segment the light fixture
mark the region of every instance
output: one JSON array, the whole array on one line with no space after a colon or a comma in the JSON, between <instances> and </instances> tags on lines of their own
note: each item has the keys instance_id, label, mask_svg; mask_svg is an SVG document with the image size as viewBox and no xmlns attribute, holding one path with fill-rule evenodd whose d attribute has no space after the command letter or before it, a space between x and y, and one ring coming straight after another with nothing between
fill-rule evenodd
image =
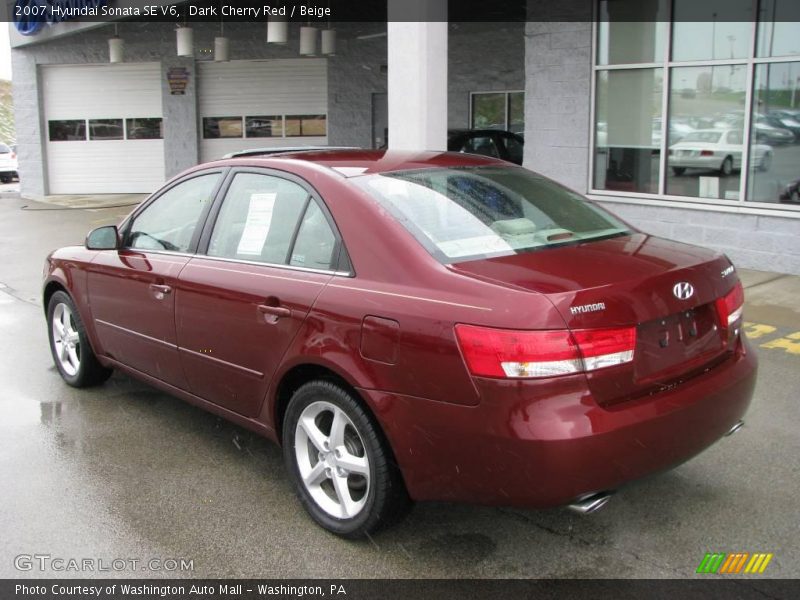
<instances>
[{"instance_id":1,"label":"light fixture","mask_svg":"<svg viewBox=\"0 0 800 600\"><path fill-rule=\"evenodd\" d=\"M217 62L226 62L230 60L229 55L230 44L228 38L224 37L224 23L221 21L220 36L216 37L215 38L214 60Z\"/></svg>"},{"instance_id":2,"label":"light fixture","mask_svg":"<svg viewBox=\"0 0 800 600\"><path fill-rule=\"evenodd\" d=\"M109 51L109 63L120 63L124 61L124 41L119 37L118 32L117 23L114 26L114 36L108 39Z\"/></svg>"},{"instance_id":3,"label":"light fixture","mask_svg":"<svg viewBox=\"0 0 800 600\"><path fill-rule=\"evenodd\" d=\"M307 56L315 56L317 53L317 35L318 31L316 28L309 26L302 26L300 29L300 55Z\"/></svg>"},{"instance_id":4,"label":"light fixture","mask_svg":"<svg viewBox=\"0 0 800 600\"><path fill-rule=\"evenodd\" d=\"M194 57L193 40L193 29L185 26L180 26L176 29L177 51L177 55L183 57Z\"/></svg>"},{"instance_id":5,"label":"light fixture","mask_svg":"<svg viewBox=\"0 0 800 600\"><path fill-rule=\"evenodd\" d=\"M322 30L321 35L321 54L329 56L334 56L336 52L336 30L331 28Z\"/></svg>"},{"instance_id":6,"label":"light fixture","mask_svg":"<svg viewBox=\"0 0 800 600\"><path fill-rule=\"evenodd\" d=\"M288 40L288 23L285 19L279 18L269 18L267 25L267 43L286 44Z\"/></svg>"}]
</instances>

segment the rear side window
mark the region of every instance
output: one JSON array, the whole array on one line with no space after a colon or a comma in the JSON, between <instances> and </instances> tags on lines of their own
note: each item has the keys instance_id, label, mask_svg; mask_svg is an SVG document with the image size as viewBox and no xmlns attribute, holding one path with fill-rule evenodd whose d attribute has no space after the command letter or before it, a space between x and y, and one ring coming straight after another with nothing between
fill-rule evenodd
<instances>
[{"instance_id":1,"label":"rear side window","mask_svg":"<svg viewBox=\"0 0 800 600\"><path fill-rule=\"evenodd\" d=\"M496 167L473 168L433 169L366 176L353 179L401 222L432 255L446 263L526 252L561 245L578 243L631 233L621 221L576 194L547 179L520 168Z\"/></svg>"}]
</instances>

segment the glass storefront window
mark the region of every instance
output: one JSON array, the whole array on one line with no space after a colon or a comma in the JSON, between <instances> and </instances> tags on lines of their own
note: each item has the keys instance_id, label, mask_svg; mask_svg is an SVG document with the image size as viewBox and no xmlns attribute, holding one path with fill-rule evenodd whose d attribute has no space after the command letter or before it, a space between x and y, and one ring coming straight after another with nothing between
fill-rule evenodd
<instances>
[{"instance_id":1,"label":"glass storefront window","mask_svg":"<svg viewBox=\"0 0 800 600\"><path fill-rule=\"evenodd\" d=\"M518 134L524 134L524 92L512 92L508 94L508 130Z\"/></svg>"},{"instance_id":2,"label":"glass storefront window","mask_svg":"<svg viewBox=\"0 0 800 600\"><path fill-rule=\"evenodd\" d=\"M672 69L671 75L668 141L668 165L666 193L674 195L733 200L739 200L740 170L742 165L746 76L746 67L742 65L711 67L685 67Z\"/></svg>"},{"instance_id":3,"label":"glass storefront window","mask_svg":"<svg viewBox=\"0 0 800 600\"><path fill-rule=\"evenodd\" d=\"M506 128L506 93L477 93L472 95L472 129L495 129L502 130Z\"/></svg>"},{"instance_id":4,"label":"glass storefront window","mask_svg":"<svg viewBox=\"0 0 800 600\"><path fill-rule=\"evenodd\" d=\"M658 193L661 134L661 103L663 79L663 69L627 69L615 71L600 71L597 76L594 182L596 189L651 193Z\"/></svg>"},{"instance_id":5,"label":"glass storefront window","mask_svg":"<svg viewBox=\"0 0 800 600\"><path fill-rule=\"evenodd\" d=\"M601 0L599 8L597 56L599 65L659 62L663 60L664 47L668 26L667 18L668 0L642 0L635 2Z\"/></svg>"},{"instance_id":6,"label":"glass storefront window","mask_svg":"<svg viewBox=\"0 0 800 600\"><path fill-rule=\"evenodd\" d=\"M762 64L756 66L751 120L750 171L747 200L757 202L800 203L798 195L798 181L800 177L800 91L800 62Z\"/></svg>"},{"instance_id":7,"label":"glass storefront window","mask_svg":"<svg viewBox=\"0 0 800 600\"><path fill-rule=\"evenodd\" d=\"M759 10L759 20L757 46L757 57L775 57L796 55L800 54L800 12L800 3L796 0L765 0L760 3Z\"/></svg>"},{"instance_id":8,"label":"glass storefront window","mask_svg":"<svg viewBox=\"0 0 800 600\"><path fill-rule=\"evenodd\" d=\"M753 15L753 0L705 0L701 2L694 0L675 0L673 18L672 60L679 61L738 59L747 57L750 53Z\"/></svg>"}]
</instances>

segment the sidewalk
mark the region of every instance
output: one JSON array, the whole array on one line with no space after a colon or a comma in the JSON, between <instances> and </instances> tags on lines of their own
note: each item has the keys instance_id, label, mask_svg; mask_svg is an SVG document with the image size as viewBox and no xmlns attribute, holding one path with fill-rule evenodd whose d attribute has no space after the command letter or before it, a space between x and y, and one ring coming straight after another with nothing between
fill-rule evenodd
<instances>
[{"instance_id":1,"label":"sidewalk","mask_svg":"<svg viewBox=\"0 0 800 600\"><path fill-rule=\"evenodd\" d=\"M149 194L95 194L91 195L53 195L34 197L29 197L23 196L23 199L52 205L67 208L81 208L98 209L122 206L135 206L144 200Z\"/></svg>"}]
</instances>

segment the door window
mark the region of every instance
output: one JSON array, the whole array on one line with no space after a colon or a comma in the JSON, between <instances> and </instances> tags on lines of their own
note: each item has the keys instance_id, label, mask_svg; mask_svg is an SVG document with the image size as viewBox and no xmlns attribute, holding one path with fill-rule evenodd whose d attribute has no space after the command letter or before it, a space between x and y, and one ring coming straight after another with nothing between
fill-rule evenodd
<instances>
[{"instance_id":1,"label":"door window","mask_svg":"<svg viewBox=\"0 0 800 600\"><path fill-rule=\"evenodd\" d=\"M485 135L472 137L465 141L463 148L464 152L499 158L499 153L492 137Z\"/></svg>"},{"instance_id":2,"label":"door window","mask_svg":"<svg viewBox=\"0 0 800 600\"><path fill-rule=\"evenodd\" d=\"M332 264L336 245L336 238L323 212L315 202L310 202L304 216L292 251L290 265L325 270L333 268Z\"/></svg>"},{"instance_id":3,"label":"door window","mask_svg":"<svg viewBox=\"0 0 800 600\"><path fill-rule=\"evenodd\" d=\"M212 200L214 190L219 178L219 173L210 173L181 182L160 196L143 210L134 220L126 237L126 246L131 248L163 251L188 252L201 215Z\"/></svg>"}]
</instances>

